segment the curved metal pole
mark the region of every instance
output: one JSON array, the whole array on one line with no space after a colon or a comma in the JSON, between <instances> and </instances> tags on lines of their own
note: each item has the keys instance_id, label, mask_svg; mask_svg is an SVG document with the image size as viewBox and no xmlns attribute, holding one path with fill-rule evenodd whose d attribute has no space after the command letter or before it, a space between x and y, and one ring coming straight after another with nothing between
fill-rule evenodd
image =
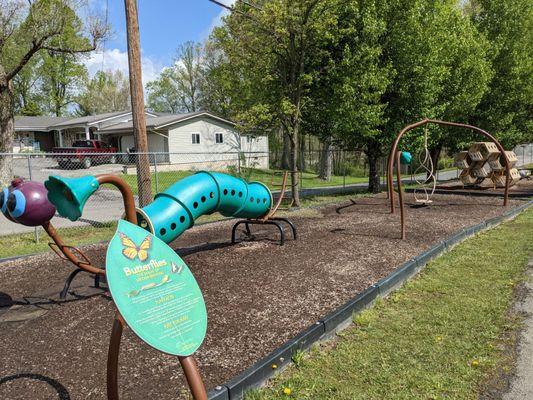
<instances>
[{"instance_id":1,"label":"curved metal pole","mask_svg":"<svg viewBox=\"0 0 533 400\"><path fill-rule=\"evenodd\" d=\"M178 357L183 370L187 381L190 388L193 399L198 400L206 400L208 399L206 390L197 366L195 359L191 356L187 356L185 357Z\"/></svg>"},{"instance_id":2,"label":"curved metal pole","mask_svg":"<svg viewBox=\"0 0 533 400\"><path fill-rule=\"evenodd\" d=\"M134 198L133 193L129 185L123 180L116 175L106 174L98 175L97 174L96 178L99 184L110 184L118 188L122 195L125 209L126 216L126 220L134 224L137 224L137 220L135 202Z\"/></svg>"},{"instance_id":3,"label":"curved metal pole","mask_svg":"<svg viewBox=\"0 0 533 400\"><path fill-rule=\"evenodd\" d=\"M75 266L82 270L92 274L104 276L105 274L105 270L94 266L86 256L79 250L77 250L84 259L81 261L71 249L72 247L65 244L57 231L50 221L48 221L42 225L43 228L57 246L58 249L68 261L72 262ZM128 221L136 223L135 201L130 187L121 179L114 175L104 174L96 176L98 183L101 184L111 184L118 188L123 197L125 210ZM56 249L52 247L53 250L57 253Z\"/></svg>"},{"instance_id":4,"label":"curved metal pole","mask_svg":"<svg viewBox=\"0 0 533 400\"><path fill-rule=\"evenodd\" d=\"M405 216L405 211L403 198L403 194L401 180L401 165L400 161L401 151L396 151L396 165L397 175L398 193L400 205L401 225L401 238L403 241L406 237Z\"/></svg>"},{"instance_id":5,"label":"curved metal pole","mask_svg":"<svg viewBox=\"0 0 533 400\"><path fill-rule=\"evenodd\" d=\"M58 248L65 257L65 258L71 262L77 267L82 270L96 275L105 275L105 270L92 265L88 259L84 260L80 260L71 250L70 246L65 245L55 228L50 221L48 221L42 225L43 228L53 241L54 241ZM53 247L52 249L57 252ZM80 252L83 257L83 253Z\"/></svg>"},{"instance_id":6,"label":"curved metal pole","mask_svg":"<svg viewBox=\"0 0 533 400\"><path fill-rule=\"evenodd\" d=\"M388 192L390 203L391 214L395 212L395 204L393 182L393 160L400 140L404 134L411 130L429 123L432 123L445 126L452 126L472 130L486 137L494 142L500 152L503 156L505 162L506 176L506 181L504 195L504 206L508 206L508 196L510 181L510 165L505 150L499 141L489 133L477 127L466 124L437 120L425 119L424 120L414 123L403 128L397 136L389 153L387 171Z\"/></svg>"}]
</instances>

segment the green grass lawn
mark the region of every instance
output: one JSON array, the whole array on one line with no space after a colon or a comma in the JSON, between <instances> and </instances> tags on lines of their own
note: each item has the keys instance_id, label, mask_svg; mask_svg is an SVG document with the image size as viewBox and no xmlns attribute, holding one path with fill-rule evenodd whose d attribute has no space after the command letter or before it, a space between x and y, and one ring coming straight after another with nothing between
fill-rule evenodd
<instances>
[{"instance_id":1,"label":"green grass lawn","mask_svg":"<svg viewBox=\"0 0 533 400\"><path fill-rule=\"evenodd\" d=\"M40 239L38 243L35 240L35 236L33 232L29 233L1 236L2 245L0 248L0 258L4 258L45 252L50 250L48 244L51 240L43 230L39 227ZM103 224L99 227L88 226L68 228L60 228L58 230L65 243L69 245L80 246L110 240L114 233L116 228L116 223L112 222ZM353 198L365 196L364 192L363 194L336 196L321 196L304 198L301 203L303 208L344 201L349 198ZM219 212L214 214L201 216L195 223L200 224L225 219ZM280 211L280 215L284 215L285 211Z\"/></svg>"},{"instance_id":2,"label":"green grass lawn","mask_svg":"<svg viewBox=\"0 0 533 400\"><path fill-rule=\"evenodd\" d=\"M1 236L0 258L4 258L51 251L48 243L52 241L43 229L39 227L39 242L37 243L33 232L29 233ZM58 230L64 242L68 245L78 246L100 242L106 240L110 240L116 229L116 223L107 223L98 228L89 226L83 227L59 228Z\"/></svg>"},{"instance_id":3,"label":"green grass lawn","mask_svg":"<svg viewBox=\"0 0 533 400\"><path fill-rule=\"evenodd\" d=\"M476 399L487 385L495 386L501 371L509 370L512 361L504 349L506 344L512 347L512 335L505 335L520 327L520 318L509 312L513 299L514 288L522 280L528 259L532 254L533 210L528 210L513 221L468 240L429 264L423 273L387 298L354 318L355 326L341 332L336 342L313 349L309 355L295 354L296 364L274 380L268 388L248 393L247 400L289 399Z\"/></svg>"},{"instance_id":4,"label":"green grass lawn","mask_svg":"<svg viewBox=\"0 0 533 400\"><path fill-rule=\"evenodd\" d=\"M342 176L332 176L330 181L321 180L316 174L308 172L303 172L301 183L302 188L306 188L332 186L337 186L345 184L363 183L368 181L368 177L352 176L346 176L345 180ZM279 190L283 175L281 171L250 169L246 169L240 176L247 181L259 181L265 184L273 190ZM162 171L157 173L157 181L154 173L152 173L152 189L153 193L160 192L164 190L179 180L195 173L194 171ZM120 175L130 186L136 195L138 193L137 184L137 175Z\"/></svg>"}]
</instances>

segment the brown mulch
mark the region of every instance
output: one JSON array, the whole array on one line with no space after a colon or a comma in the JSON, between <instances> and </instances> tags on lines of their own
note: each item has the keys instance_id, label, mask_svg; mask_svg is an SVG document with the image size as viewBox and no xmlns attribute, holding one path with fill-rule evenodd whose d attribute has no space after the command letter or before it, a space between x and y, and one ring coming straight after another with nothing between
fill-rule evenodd
<instances>
[{"instance_id":1,"label":"brown mulch","mask_svg":"<svg viewBox=\"0 0 533 400\"><path fill-rule=\"evenodd\" d=\"M230 246L231 220L196 227L187 232L174 244L195 275L204 293L209 317L208 334L196 356L208 388L222 384L316 321L392 271L395 267L463 227L470 226L505 212L501 199L436 195L432 206L424 208L407 208L408 239L399 241L399 214L389 215L385 195L356 200L356 205L335 212L339 204L287 213L298 229L298 241L288 240L284 246L277 246L277 232L263 227L253 227L260 240ZM70 296L68 301L60 303L53 302L72 266L59 260L52 253L0 264L0 304L8 304L11 297L15 303L30 302L38 305L19 305L16 311L36 318L15 322L0 323L0 399L106 399L106 361L108 341L115 310L110 298L96 291L89 297L91 280L87 275L77 277L73 286L78 296ZM178 359L158 352L142 342L126 328L121 348L120 369L120 388L123 399L173 399L187 396ZM97 245L88 247L87 255L102 264L106 246ZM14 311L3 306L0 310L0 322ZM511 200L511 206L523 204L520 200ZM412 202L412 195L406 195L407 201Z\"/></svg>"}]
</instances>

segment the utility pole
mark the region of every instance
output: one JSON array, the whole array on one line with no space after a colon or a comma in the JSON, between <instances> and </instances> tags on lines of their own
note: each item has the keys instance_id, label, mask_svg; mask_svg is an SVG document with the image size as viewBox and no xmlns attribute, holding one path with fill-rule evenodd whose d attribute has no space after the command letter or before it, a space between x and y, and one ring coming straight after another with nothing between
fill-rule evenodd
<instances>
[{"instance_id":1,"label":"utility pole","mask_svg":"<svg viewBox=\"0 0 533 400\"><path fill-rule=\"evenodd\" d=\"M137 0L125 0L126 21L127 29L127 40L129 71L130 89L132 110L133 128L135 147L137 153L136 160L137 179L139 200L139 206L144 206L152 201L150 164L149 160L146 128L143 87L142 82L142 76L139 27L138 20Z\"/></svg>"}]
</instances>

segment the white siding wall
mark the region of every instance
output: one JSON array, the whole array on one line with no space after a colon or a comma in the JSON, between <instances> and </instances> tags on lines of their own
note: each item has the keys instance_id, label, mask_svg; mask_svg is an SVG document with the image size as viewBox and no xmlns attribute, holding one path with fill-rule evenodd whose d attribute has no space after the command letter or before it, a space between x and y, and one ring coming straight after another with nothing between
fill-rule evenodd
<instances>
[{"instance_id":1,"label":"white siding wall","mask_svg":"<svg viewBox=\"0 0 533 400\"><path fill-rule=\"evenodd\" d=\"M148 152L164 153L168 152L167 139L161 135L150 133L148 133ZM134 139L133 135L126 135L120 137L120 145L121 151L125 153L128 148L134 147ZM168 162L169 160L167 154L161 154L157 156L157 162ZM153 159L150 160L153 161Z\"/></svg>"},{"instance_id":2,"label":"white siding wall","mask_svg":"<svg viewBox=\"0 0 533 400\"><path fill-rule=\"evenodd\" d=\"M223 170L230 166L238 166L239 135L229 125L211 118L201 117L178 124L169 130L169 143L170 163L179 165L181 169L192 169ZM200 144L192 144L192 134L200 134ZM216 133L222 133L223 137L223 143L216 143Z\"/></svg>"},{"instance_id":3,"label":"white siding wall","mask_svg":"<svg viewBox=\"0 0 533 400\"><path fill-rule=\"evenodd\" d=\"M237 167L239 163L238 151L258 152L262 154L246 155L245 165L249 167L265 169L269 167L268 148L268 138L264 136L253 138L250 142L244 135L241 139L231 125L225 123L209 117L200 117L168 127L168 140L158 135L148 134L149 152L169 152L169 160L171 169L196 170L224 170L231 166ZM123 151L133 146L133 136L128 135L121 138L121 147ZM200 134L200 144L192 144L192 134ZM216 133L223 133L223 143L216 143ZM241 146L239 146L239 138Z\"/></svg>"},{"instance_id":4,"label":"white siding wall","mask_svg":"<svg viewBox=\"0 0 533 400\"><path fill-rule=\"evenodd\" d=\"M213 119L204 117L186 121L169 129L169 152L174 153L213 153L234 152L239 150L238 136L229 125L223 123ZM192 144L192 133L200 133L200 144ZM215 133L223 133L223 144L215 143Z\"/></svg>"},{"instance_id":5,"label":"white siding wall","mask_svg":"<svg viewBox=\"0 0 533 400\"><path fill-rule=\"evenodd\" d=\"M156 134L151 134L149 133L147 138L148 142L148 152L167 152L166 138L160 135ZM133 135L127 135L121 137L121 148L123 152L126 152L126 149L134 147L134 139Z\"/></svg>"},{"instance_id":6,"label":"white siding wall","mask_svg":"<svg viewBox=\"0 0 533 400\"><path fill-rule=\"evenodd\" d=\"M241 140L241 145L242 151L250 154L246 154L246 166L248 167L262 169L269 169L269 151L268 136L259 136L255 137L246 135L242 135Z\"/></svg>"}]
</instances>

